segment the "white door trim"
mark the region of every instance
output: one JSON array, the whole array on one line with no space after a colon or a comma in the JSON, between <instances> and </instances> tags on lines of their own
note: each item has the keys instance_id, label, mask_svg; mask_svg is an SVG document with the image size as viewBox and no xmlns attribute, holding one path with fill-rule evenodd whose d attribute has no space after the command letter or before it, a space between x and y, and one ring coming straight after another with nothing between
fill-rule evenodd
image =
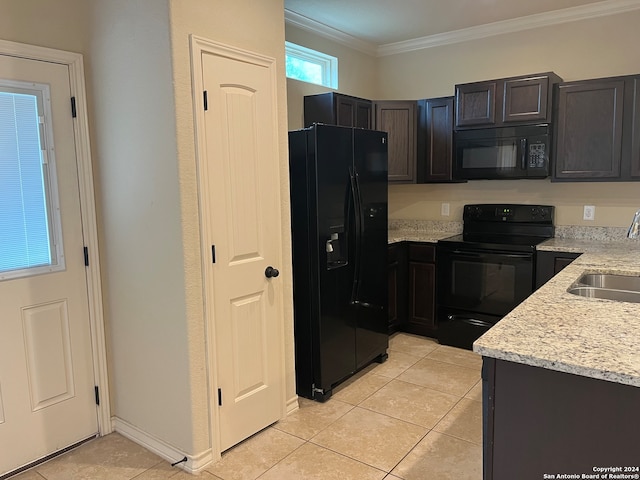
<instances>
[{"instance_id":1,"label":"white door trim","mask_svg":"<svg viewBox=\"0 0 640 480\"><path fill-rule=\"evenodd\" d=\"M192 87L194 111L196 159L198 179L201 244L203 268L203 286L205 318L208 320L213 311L214 288L212 283L206 274L211 257L209 240L213 235L213 227L202 213L210 211L210 196L206 195L204 179L208 178L207 154L205 136L204 97L202 54L207 53L259 65L268 68L272 77L272 92L273 106L277 105L277 72L274 58L213 41L194 35L190 35ZM219 383L215 342L215 323L207 320L205 324L206 332L206 352L207 358L209 390L211 455L214 462L221 458L221 450L218 431L219 419L219 409L213 407L217 404L217 391ZM284 352L284 322L282 318L278 327L280 331L280 351ZM286 389L282 387L281 402L283 409L282 416L286 416ZM285 378L284 356L282 355L280 366L282 378ZM277 124L277 108L274 108L274 117L272 121ZM278 138L273 141L278 145Z\"/></svg>"},{"instance_id":2,"label":"white door trim","mask_svg":"<svg viewBox=\"0 0 640 480\"><path fill-rule=\"evenodd\" d=\"M109 401L109 392L102 295L98 246L97 226L91 157L83 58L81 54L8 41L0 40L0 54L4 55L67 65L69 70L71 94L76 100L76 118L74 122L75 144L78 172L83 236L85 245L88 247L89 265L86 269L86 276L89 306L89 316L95 381L100 393L100 404L97 408L99 435L105 435L113 431Z\"/></svg>"}]
</instances>

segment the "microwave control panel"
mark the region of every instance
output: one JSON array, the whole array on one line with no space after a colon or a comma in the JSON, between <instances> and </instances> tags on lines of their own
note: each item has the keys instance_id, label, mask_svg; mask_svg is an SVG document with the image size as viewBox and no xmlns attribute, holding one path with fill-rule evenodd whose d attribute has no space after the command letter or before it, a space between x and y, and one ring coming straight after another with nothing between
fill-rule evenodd
<instances>
[{"instance_id":1,"label":"microwave control panel","mask_svg":"<svg viewBox=\"0 0 640 480\"><path fill-rule=\"evenodd\" d=\"M529 143L528 164L529 168L544 168L546 163L546 145L543 141L539 143Z\"/></svg>"}]
</instances>

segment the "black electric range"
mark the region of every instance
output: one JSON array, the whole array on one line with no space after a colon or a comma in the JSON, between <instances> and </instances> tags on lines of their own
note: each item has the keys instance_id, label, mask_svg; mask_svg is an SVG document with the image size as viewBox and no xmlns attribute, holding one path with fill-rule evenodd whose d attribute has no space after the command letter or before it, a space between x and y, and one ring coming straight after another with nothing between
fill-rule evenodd
<instances>
[{"instance_id":1,"label":"black electric range","mask_svg":"<svg viewBox=\"0 0 640 480\"><path fill-rule=\"evenodd\" d=\"M463 233L440 241L437 245L437 303L438 337L439 343L470 349L473 342L531 294L535 287L535 260L536 246L554 235L554 207L542 205L498 204L465 205L463 213Z\"/></svg>"}]
</instances>

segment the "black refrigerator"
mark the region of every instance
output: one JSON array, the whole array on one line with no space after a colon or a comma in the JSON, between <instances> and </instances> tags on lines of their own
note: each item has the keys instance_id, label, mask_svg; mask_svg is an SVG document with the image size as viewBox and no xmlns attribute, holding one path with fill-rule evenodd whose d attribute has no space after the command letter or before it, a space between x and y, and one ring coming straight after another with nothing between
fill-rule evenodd
<instances>
[{"instance_id":1,"label":"black refrigerator","mask_svg":"<svg viewBox=\"0 0 640 480\"><path fill-rule=\"evenodd\" d=\"M386 361L388 344L387 215L387 133L377 131L320 124L289 133L289 153L293 263L294 323L297 394L303 397L323 401L331 396L333 387L373 361Z\"/></svg>"}]
</instances>

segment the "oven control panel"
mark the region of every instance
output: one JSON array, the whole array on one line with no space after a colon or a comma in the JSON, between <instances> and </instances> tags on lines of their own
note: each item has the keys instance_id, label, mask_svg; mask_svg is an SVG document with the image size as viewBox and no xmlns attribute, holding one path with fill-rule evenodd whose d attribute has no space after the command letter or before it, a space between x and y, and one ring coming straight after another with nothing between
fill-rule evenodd
<instances>
[{"instance_id":1,"label":"oven control panel","mask_svg":"<svg viewBox=\"0 0 640 480\"><path fill-rule=\"evenodd\" d=\"M514 223L538 223L553 224L553 219L554 207L545 205L502 204L477 204L473 205L465 205L463 212L463 221L503 222Z\"/></svg>"}]
</instances>

